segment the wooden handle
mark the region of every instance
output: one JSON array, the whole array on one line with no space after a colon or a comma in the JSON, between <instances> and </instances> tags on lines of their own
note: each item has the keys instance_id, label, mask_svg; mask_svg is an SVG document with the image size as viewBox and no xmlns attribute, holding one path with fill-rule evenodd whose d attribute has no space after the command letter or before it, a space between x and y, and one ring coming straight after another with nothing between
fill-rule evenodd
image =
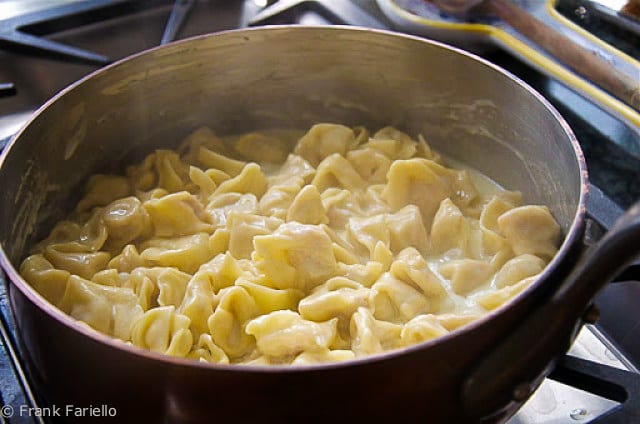
<instances>
[{"instance_id":1,"label":"wooden handle","mask_svg":"<svg viewBox=\"0 0 640 424\"><path fill-rule=\"evenodd\" d=\"M511 26L516 30L546 51L575 72L604 89L640 113L640 79L636 80L622 73L592 52L578 45L565 36L540 21L513 3L509 0L487 0L483 5L486 11L492 13Z\"/></svg>"}]
</instances>

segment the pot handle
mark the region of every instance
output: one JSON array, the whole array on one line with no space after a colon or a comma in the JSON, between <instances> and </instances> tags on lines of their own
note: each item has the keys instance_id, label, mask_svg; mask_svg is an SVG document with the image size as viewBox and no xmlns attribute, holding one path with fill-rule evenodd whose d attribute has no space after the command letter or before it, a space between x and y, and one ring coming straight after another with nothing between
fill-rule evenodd
<instances>
[{"instance_id":1,"label":"pot handle","mask_svg":"<svg viewBox=\"0 0 640 424\"><path fill-rule=\"evenodd\" d=\"M598 229L595 232L601 236L607 230L613 227L614 223L623 215L624 210L596 186L589 183L589 195L587 200L586 211L587 219L593 221ZM640 254L631 264L611 281L611 283L631 281L640 281ZM593 245L599 237L591 240L593 241L587 245ZM589 230L589 223L587 223L587 233Z\"/></svg>"},{"instance_id":2,"label":"pot handle","mask_svg":"<svg viewBox=\"0 0 640 424\"><path fill-rule=\"evenodd\" d=\"M528 398L538 385L550 372L556 358L567 351L581 325L577 325L580 319L587 322L592 300L600 289L622 271L640 253L640 200L629 209L601 239L588 250L559 288L543 304L532 311L500 342L490 351L485 354L466 376L461 386L461 403L467 414L472 417L483 416L514 401L521 402Z\"/></svg>"},{"instance_id":3,"label":"pot handle","mask_svg":"<svg viewBox=\"0 0 640 424\"><path fill-rule=\"evenodd\" d=\"M581 45L542 20L538 19L509 0L486 0L483 6L521 34L548 53L555 59L572 71L599 86L635 110L635 112L640 112L640 89L634 74L621 71L594 52L601 51L607 53L602 47L595 51Z\"/></svg>"}]
</instances>

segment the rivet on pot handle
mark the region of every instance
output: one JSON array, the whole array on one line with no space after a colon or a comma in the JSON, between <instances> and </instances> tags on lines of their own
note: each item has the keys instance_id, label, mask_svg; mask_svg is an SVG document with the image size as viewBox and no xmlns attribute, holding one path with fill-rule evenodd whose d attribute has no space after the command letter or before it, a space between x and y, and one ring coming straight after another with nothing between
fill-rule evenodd
<instances>
[{"instance_id":1,"label":"rivet on pot handle","mask_svg":"<svg viewBox=\"0 0 640 424\"><path fill-rule=\"evenodd\" d=\"M577 330L576 323L581 319L599 290L623 270L640 252L640 200L624 214L601 240L589 249L555 293L517 325L495 348L485 354L467 375L462 384L461 400L467 414L474 417L482 416L514 400L513 391L524 384L534 387L547 375L554 360L561 354L565 353Z\"/></svg>"}]
</instances>

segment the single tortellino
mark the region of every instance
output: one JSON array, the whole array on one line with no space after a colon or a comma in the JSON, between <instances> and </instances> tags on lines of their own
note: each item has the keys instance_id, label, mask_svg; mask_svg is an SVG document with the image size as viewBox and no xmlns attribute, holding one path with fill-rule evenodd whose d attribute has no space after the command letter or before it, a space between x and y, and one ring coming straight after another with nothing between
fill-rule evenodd
<instances>
[{"instance_id":1,"label":"single tortellino","mask_svg":"<svg viewBox=\"0 0 640 424\"><path fill-rule=\"evenodd\" d=\"M359 263L348 264L342 263L338 263L339 272L342 276L354 281L368 288L370 288L389 267L375 260L368 261L363 265Z\"/></svg>"},{"instance_id":2,"label":"single tortellino","mask_svg":"<svg viewBox=\"0 0 640 424\"><path fill-rule=\"evenodd\" d=\"M132 333L132 328L144 312L138 303L138 299L134 292L128 288L113 287L101 285L84 279L75 275L69 277L65 292L58 305L62 310L71 316L88 324L92 327L100 331L111 335L122 340L128 340Z\"/></svg>"},{"instance_id":3,"label":"single tortellino","mask_svg":"<svg viewBox=\"0 0 640 424\"><path fill-rule=\"evenodd\" d=\"M278 163L283 163L288 154L288 147L285 141L279 138L263 134L259 132L253 132L241 136L235 143L234 147L237 152L246 158L255 162Z\"/></svg>"},{"instance_id":4,"label":"single tortellino","mask_svg":"<svg viewBox=\"0 0 640 424\"><path fill-rule=\"evenodd\" d=\"M168 306L172 305L177 308L182 304L187 286L187 284L192 276L173 268L166 268L157 276L156 283L159 290L159 294L157 300L159 305L164 306Z\"/></svg>"},{"instance_id":5,"label":"single tortellino","mask_svg":"<svg viewBox=\"0 0 640 424\"><path fill-rule=\"evenodd\" d=\"M376 132L366 145L383 153L391 159L393 160L402 159L408 159L414 156L417 150L417 144L409 135L390 126L387 126Z\"/></svg>"},{"instance_id":6,"label":"single tortellino","mask_svg":"<svg viewBox=\"0 0 640 424\"><path fill-rule=\"evenodd\" d=\"M479 221L479 226L482 232L483 244L484 250L490 254L496 253L509 245L505 237L502 235L498 226L498 219L501 215L515 207L513 203L506 200L498 196L494 196L486 205L482 210Z\"/></svg>"},{"instance_id":7,"label":"single tortellino","mask_svg":"<svg viewBox=\"0 0 640 424\"><path fill-rule=\"evenodd\" d=\"M143 205L149 215L157 237L168 237L189 235L201 232L213 232L213 226L208 222L209 218L201 204L196 197L185 191L171 194L159 198L146 201Z\"/></svg>"},{"instance_id":8,"label":"single tortellino","mask_svg":"<svg viewBox=\"0 0 640 424\"><path fill-rule=\"evenodd\" d=\"M486 291L478 293L472 297L476 302L487 310L492 310L504 304L516 295L531 285L537 276L533 276L524 279L516 283L494 291Z\"/></svg>"},{"instance_id":9,"label":"single tortellino","mask_svg":"<svg viewBox=\"0 0 640 424\"><path fill-rule=\"evenodd\" d=\"M350 218L346 227L346 232L349 239L354 245L361 245L367 249L366 256L372 256L377 243L381 242L385 246L389 247L391 243L391 235L387 221L387 217L383 214L360 218Z\"/></svg>"},{"instance_id":10,"label":"single tortellino","mask_svg":"<svg viewBox=\"0 0 640 424\"><path fill-rule=\"evenodd\" d=\"M328 224L332 229L343 230L351 218L356 217L362 218L366 217L357 201L356 197L348 190L333 187L325 190L321 195L323 207L329 220Z\"/></svg>"},{"instance_id":11,"label":"single tortellino","mask_svg":"<svg viewBox=\"0 0 640 424\"><path fill-rule=\"evenodd\" d=\"M462 251L466 250L470 235L471 230L469 221L458 208L448 197L441 202L438 210L435 215L431 230L431 248L436 253L443 253L451 249L458 249Z\"/></svg>"},{"instance_id":12,"label":"single tortellino","mask_svg":"<svg viewBox=\"0 0 640 424\"><path fill-rule=\"evenodd\" d=\"M333 253L331 241L325 232L316 226L291 222L281 225L273 234L265 236L258 236L254 238L255 251L252 257L260 271L264 273L270 284L276 288L295 288L307 291L320 284L335 274L337 265Z\"/></svg>"},{"instance_id":13,"label":"single tortellino","mask_svg":"<svg viewBox=\"0 0 640 424\"><path fill-rule=\"evenodd\" d=\"M353 167L368 184L382 184L386 182L386 175L392 162L387 156L375 149L370 147L354 150L347 153L346 158L349 160Z\"/></svg>"},{"instance_id":14,"label":"single tortellino","mask_svg":"<svg viewBox=\"0 0 640 424\"><path fill-rule=\"evenodd\" d=\"M63 220L56 224L51 231L48 237L37 244L35 250L40 251L44 250L47 246L52 244L71 243L79 241L82 230L82 226L77 222L67 220Z\"/></svg>"},{"instance_id":15,"label":"single tortellino","mask_svg":"<svg viewBox=\"0 0 640 424\"><path fill-rule=\"evenodd\" d=\"M369 299L375 318L390 322L406 322L416 315L429 312L432 306L428 299L419 291L411 285L404 282L396 278L391 273L384 273L379 279L370 289Z\"/></svg>"},{"instance_id":16,"label":"single tortellino","mask_svg":"<svg viewBox=\"0 0 640 424\"><path fill-rule=\"evenodd\" d=\"M196 273L187 283L182 301L178 309L179 313L188 317L191 321L190 328L194 335L201 335L209 331L208 324L208 319L213 313L215 307L220 299L215 296L209 276L205 273Z\"/></svg>"},{"instance_id":17,"label":"single tortellino","mask_svg":"<svg viewBox=\"0 0 640 424\"><path fill-rule=\"evenodd\" d=\"M306 295L301 290L295 289L276 289L252 281L246 278L240 278L236 281L236 285L242 287L251 295L262 314L267 314L274 311L286 309L294 311L298 309L300 300Z\"/></svg>"},{"instance_id":18,"label":"single tortellino","mask_svg":"<svg viewBox=\"0 0 640 424\"><path fill-rule=\"evenodd\" d=\"M230 253L235 257L239 259L249 259L254 249L254 237L270 234L282 225L282 220L277 218L261 216L261 215L242 213L233 211L228 215L227 227L230 231L228 248Z\"/></svg>"},{"instance_id":19,"label":"single tortellino","mask_svg":"<svg viewBox=\"0 0 640 424\"><path fill-rule=\"evenodd\" d=\"M96 206L105 206L114 200L128 196L133 191L129 181L126 177L111 175L104 175L98 174L91 177L88 182L85 196L79 202L76 209L79 211L87 211Z\"/></svg>"},{"instance_id":20,"label":"single tortellino","mask_svg":"<svg viewBox=\"0 0 640 424\"><path fill-rule=\"evenodd\" d=\"M135 245L129 244L124 247L120 253L109 261L107 266L111 269L115 269L120 272L130 272L134 269L140 267L145 267L150 265L150 263L141 257Z\"/></svg>"},{"instance_id":21,"label":"single tortellino","mask_svg":"<svg viewBox=\"0 0 640 424\"><path fill-rule=\"evenodd\" d=\"M195 359L201 361L223 364L229 364L229 359L223 349L216 345L210 334L201 334L197 344L189 354L188 357L191 359Z\"/></svg>"},{"instance_id":22,"label":"single tortellino","mask_svg":"<svg viewBox=\"0 0 640 424\"><path fill-rule=\"evenodd\" d=\"M305 185L296 195L292 201L287 212L286 217L286 221L296 221L305 224L317 225L322 224L326 224L329 220L324 210L320 193L315 185Z\"/></svg>"},{"instance_id":23,"label":"single tortellino","mask_svg":"<svg viewBox=\"0 0 640 424\"><path fill-rule=\"evenodd\" d=\"M501 288L512 285L528 277L539 274L543 270L545 263L541 258L530 254L523 254L512 259L506 262L499 271L495 275L494 283L496 288Z\"/></svg>"},{"instance_id":24,"label":"single tortellino","mask_svg":"<svg viewBox=\"0 0 640 424\"><path fill-rule=\"evenodd\" d=\"M237 278L241 276L243 272L238 263L238 260L229 252L216 255L213 259L201 266L196 274L209 280L214 293L218 293L222 289L234 285Z\"/></svg>"},{"instance_id":25,"label":"single tortellino","mask_svg":"<svg viewBox=\"0 0 640 424\"><path fill-rule=\"evenodd\" d=\"M245 162L239 161L215 152L205 147L199 147L197 155L197 161L208 168L220 171L231 177L234 177L240 174L244 168L246 164Z\"/></svg>"},{"instance_id":26,"label":"single tortellino","mask_svg":"<svg viewBox=\"0 0 640 424\"><path fill-rule=\"evenodd\" d=\"M252 213L256 213L258 208L258 201L254 194L250 193L241 194L239 193L227 193L213 196L207 204L205 210L211 216L210 220L216 228L226 227L228 217L231 212Z\"/></svg>"},{"instance_id":27,"label":"single tortellino","mask_svg":"<svg viewBox=\"0 0 640 424\"><path fill-rule=\"evenodd\" d=\"M432 300L440 299L446 295L446 292L441 281L434 272L432 272L427 263L416 248L408 247L399 253L396 260L390 265L390 273L396 278L419 289L427 297Z\"/></svg>"},{"instance_id":28,"label":"single tortellino","mask_svg":"<svg viewBox=\"0 0 640 424\"><path fill-rule=\"evenodd\" d=\"M366 183L353 167L350 162L345 159L342 155L336 153L327 157L319 164L315 176L311 182L321 193L328 188L333 187L343 188L352 191L360 190L366 187Z\"/></svg>"},{"instance_id":29,"label":"single tortellino","mask_svg":"<svg viewBox=\"0 0 640 424\"><path fill-rule=\"evenodd\" d=\"M91 252L95 252L105 247L105 243L111 234L110 230L107 226L106 221L102 213L102 209L96 208L89 218L80 229L79 240L79 244L81 245L80 250L86 250ZM69 242L73 244L77 242Z\"/></svg>"},{"instance_id":30,"label":"single tortellino","mask_svg":"<svg viewBox=\"0 0 640 424\"><path fill-rule=\"evenodd\" d=\"M462 295L466 295L485 284L489 279L493 271L491 264L483 260L463 259L458 259L447 262L441 265L439 269L441 274L446 278L450 280L452 289L456 293Z\"/></svg>"},{"instance_id":31,"label":"single tortellino","mask_svg":"<svg viewBox=\"0 0 640 424\"><path fill-rule=\"evenodd\" d=\"M198 128L182 140L177 150L183 157L186 163L192 164L197 162L200 148L203 147L222 155L229 155L229 150L227 144L211 130L208 126L203 126Z\"/></svg>"},{"instance_id":32,"label":"single tortellino","mask_svg":"<svg viewBox=\"0 0 640 424\"><path fill-rule=\"evenodd\" d=\"M176 152L164 150L157 150L155 158L156 162L156 170L158 177L158 186L172 193L188 189L189 177L189 167L183 162L182 162L180 157Z\"/></svg>"},{"instance_id":33,"label":"single tortellino","mask_svg":"<svg viewBox=\"0 0 640 424\"><path fill-rule=\"evenodd\" d=\"M144 160L140 164L127 167L127 175L128 183L134 190L137 193L153 190L157 183L157 176L155 168L156 159L156 151L146 156ZM156 188L159 190L167 191L164 189ZM111 200L115 199L117 197L113 197Z\"/></svg>"},{"instance_id":34,"label":"single tortellino","mask_svg":"<svg viewBox=\"0 0 640 424\"><path fill-rule=\"evenodd\" d=\"M335 318L345 318L350 319L351 315L361 306L368 306L369 298L369 290L365 287L357 282L344 277L334 277L322 285L317 287L311 294L300 301L298 308L302 317L309 320L316 321L325 321Z\"/></svg>"},{"instance_id":35,"label":"single tortellino","mask_svg":"<svg viewBox=\"0 0 640 424\"><path fill-rule=\"evenodd\" d=\"M197 187L198 195L201 203L206 203L206 202L217 187L217 184L213 176L194 166L190 166L189 171L189 178L192 183Z\"/></svg>"},{"instance_id":36,"label":"single tortellino","mask_svg":"<svg viewBox=\"0 0 640 424\"><path fill-rule=\"evenodd\" d=\"M333 154L338 154L344 156L351 148L355 147L356 139L354 131L350 128L342 125L328 124L318 124L313 126L298 142L294 150L295 154L299 155L308 161L312 166L317 167L322 160Z\"/></svg>"},{"instance_id":37,"label":"single tortellino","mask_svg":"<svg viewBox=\"0 0 640 424\"><path fill-rule=\"evenodd\" d=\"M408 205L394 213L386 215L386 222L389 228L390 238L390 248L393 252L398 253L404 249L410 247L417 249L421 253L425 253L428 248L429 238L428 233L423 223L420 210L414 205Z\"/></svg>"},{"instance_id":38,"label":"single tortellino","mask_svg":"<svg viewBox=\"0 0 640 424\"><path fill-rule=\"evenodd\" d=\"M450 168L420 133L416 138L389 125L374 132L337 123L318 123L301 136L299 131L267 130L219 137L208 127L197 128L174 150L157 150L127 169L125 176L99 174L89 178L82 198L71 215L55 225L47 238L35 245L20 267L20 274L53 305L94 329L144 349L208 363L225 364L310 366L316 364L349 360L432 341L485 316L528 288L543 272L558 247L561 229L546 206L526 204L521 193L504 190L474 170Z\"/></svg>"},{"instance_id":39,"label":"single tortellino","mask_svg":"<svg viewBox=\"0 0 640 424\"><path fill-rule=\"evenodd\" d=\"M336 334L337 319L333 319L323 322L316 322L303 319L298 313L287 310L282 310L260 316L250 321L246 327L246 332L256 338L258 350L265 355L276 357L282 357L294 355L304 352L323 351L331 344Z\"/></svg>"},{"instance_id":40,"label":"single tortellino","mask_svg":"<svg viewBox=\"0 0 640 424\"><path fill-rule=\"evenodd\" d=\"M270 187L287 183L285 182L294 179L301 178L306 185L313 179L316 171L314 167L301 156L294 154L289 154L283 165L276 171L272 174L268 176L268 182Z\"/></svg>"},{"instance_id":41,"label":"single tortellino","mask_svg":"<svg viewBox=\"0 0 640 424\"><path fill-rule=\"evenodd\" d=\"M400 337L402 330L402 325L376 319L373 315L370 310L364 307L360 307L352 316L350 323L351 349L357 356L362 356L374 354L399 347L400 343Z\"/></svg>"},{"instance_id":42,"label":"single tortellino","mask_svg":"<svg viewBox=\"0 0 640 424\"><path fill-rule=\"evenodd\" d=\"M484 313L480 310L473 311L466 311L463 313L444 313L438 314L433 316L437 322L449 332L453 331L482 317Z\"/></svg>"},{"instance_id":43,"label":"single tortellino","mask_svg":"<svg viewBox=\"0 0 640 424\"><path fill-rule=\"evenodd\" d=\"M158 306L157 298L159 291L156 283L157 279L157 275L161 272L162 268L141 268L143 267L134 269L129 275L127 279L123 282L122 287L130 288L136 295L138 299L138 303L144 311L146 311L154 307Z\"/></svg>"},{"instance_id":44,"label":"single tortellino","mask_svg":"<svg viewBox=\"0 0 640 424\"><path fill-rule=\"evenodd\" d=\"M35 289L54 305L58 305L66 290L68 280L71 274L68 271L56 268L40 254L36 254L28 257L23 261L20 267L20 273L26 280L30 282Z\"/></svg>"},{"instance_id":45,"label":"single tortellino","mask_svg":"<svg viewBox=\"0 0 640 424\"><path fill-rule=\"evenodd\" d=\"M170 267L175 267L187 273L192 273L196 271L201 264L208 261L212 255L209 249L209 236L205 233L199 233L189 236L171 238L156 238L148 240L141 244L142 251L140 255L142 259L154 265Z\"/></svg>"},{"instance_id":46,"label":"single tortellino","mask_svg":"<svg viewBox=\"0 0 640 424\"><path fill-rule=\"evenodd\" d=\"M142 236L147 235L153 230L151 226L151 220L149 215L138 198L131 196L124 198L115 200L105 207L102 213L102 219L108 232L108 241L110 245L120 249L127 244Z\"/></svg>"},{"instance_id":47,"label":"single tortellino","mask_svg":"<svg viewBox=\"0 0 640 424\"><path fill-rule=\"evenodd\" d=\"M230 231L225 228L221 228L216 230L209 238L209 253L214 257L217 255L227 251L228 249L230 237Z\"/></svg>"},{"instance_id":48,"label":"single tortellino","mask_svg":"<svg viewBox=\"0 0 640 424\"><path fill-rule=\"evenodd\" d=\"M355 355L353 351L347 349L337 350L332 350L326 349L324 350L304 352L300 354L293 360L291 364L300 366L318 364L330 362L340 362L355 359Z\"/></svg>"},{"instance_id":49,"label":"single tortellino","mask_svg":"<svg viewBox=\"0 0 640 424\"><path fill-rule=\"evenodd\" d=\"M62 269L86 279L91 279L95 273L105 268L111 259L111 255L107 252L100 251L96 252L76 251L76 245L62 244L54 244L46 247L44 251L44 257L58 269Z\"/></svg>"},{"instance_id":50,"label":"single tortellino","mask_svg":"<svg viewBox=\"0 0 640 424\"><path fill-rule=\"evenodd\" d=\"M260 310L253 298L245 289L240 286L234 286L224 289L220 295L220 301L214 313L208 319L208 323L209 331L212 336L215 343L222 348L231 359L236 359L248 354L254 349L255 339L251 334L246 332L245 328L248 322L260 314Z\"/></svg>"},{"instance_id":51,"label":"single tortellino","mask_svg":"<svg viewBox=\"0 0 640 424\"><path fill-rule=\"evenodd\" d=\"M254 194L259 199L266 191L268 184L267 180L259 165L254 163L250 163L245 165L240 174L220 184L214 193L214 195L227 193L239 193L243 194L250 193Z\"/></svg>"},{"instance_id":52,"label":"single tortellino","mask_svg":"<svg viewBox=\"0 0 640 424\"><path fill-rule=\"evenodd\" d=\"M260 212L264 215L275 217L285 220L293 220L287 218L291 205L305 183L303 178L294 176L280 181L276 184L270 186L260 200L259 205Z\"/></svg>"},{"instance_id":53,"label":"single tortellino","mask_svg":"<svg viewBox=\"0 0 640 424\"><path fill-rule=\"evenodd\" d=\"M419 208L425 227L429 229L441 201L452 195L452 191L445 178L435 172L433 168L436 164L426 159L418 158L403 160L396 160L391 166L387 175L388 182L382 194L384 199L394 210L398 210L407 205L414 205Z\"/></svg>"},{"instance_id":54,"label":"single tortellino","mask_svg":"<svg viewBox=\"0 0 640 424\"><path fill-rule=\"evenodd\" d=\"M101 285L116 287L122 287L127 280L127 274L123 273L119 273L116 269L106 269L95 273L91 281Z\"/></svg>"},{"instance_id":55,"label":"single tortellino","mask_svg":"<svg viewBox=\"0 0 640 424\"><path fill-rule=\"evenodd\" d=\"M190 322L189 318L183 315L176 313L174 306L163 306L151 309L143 314L135 323L132 330L132 341L134 345L148 349L152 351L185 358L191 349L193 342L193 337L189 329Z\"/></svg>"},{"instance_id":56,"label":"single tortellino","mask_svg":"<svg viewBox=\"0 0 640 424\"><path fill-rule=\"evenodd\" d=\"M529 253L529 254L540 255L550 258L556 253L558 240L560 233L560 227L551 214L548 208L544 206L527 205L518 207L510 210L501 215L498 219L498 226L501 232L511 245L514 252L518 255Z\"/></svg>"},{"instance_id":57,"label":"single tortellino","mask_svg":"<svg viewBox=\"0 0 640 424\"><path fill-rule=\"evenodd\" d=\"M405 324L401 330L400 337L402 344L408 346L421 342L426 341L445 335L450 332L432 315L417 315Z\"/></svg>"}]
</instances>

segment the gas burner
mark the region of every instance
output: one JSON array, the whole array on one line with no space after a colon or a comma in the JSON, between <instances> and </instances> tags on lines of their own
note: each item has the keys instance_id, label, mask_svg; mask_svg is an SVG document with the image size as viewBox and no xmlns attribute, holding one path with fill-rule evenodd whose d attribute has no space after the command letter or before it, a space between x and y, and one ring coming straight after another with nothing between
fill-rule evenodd
<instances>
[{"instance_id":1,"label":"gas burner","mask_svg":"<svg viewBox=\"0 0 640 424\"><path fill-rule=\"evenodd\" d=\"M558 363L549 377L553 380L618 403L618 404L595 419L591 423L611 424L616 423L631 423L638 418L638 411L640 411L640 374L601 364L569 355L565 355L562 360ZM588 411L581 408L576 408L568 416L579 421L582 415L586 415Z\"/></svg>"},{"instance_id":2,"label":"gas burner","mask_svg":"<svg viewBox=\"0 0 640 424\"><path fill-rule=\"evenodd\" d=\"M87 64L102 65L112 62L108 56L44 38L41 35L95 22L101 21L107 18L121 16L137 11L169 3L168 1L152 0L139 1L125 0L93 0L66 4L55 7L18 16L0 21L0 39L0 45L16 50L20 49L32 51L43 56L56 57ZM174 40L196 0L176 0L160 43L165 44Z\"/></svg>"},{"instance_id":3,"label":"gas burner","mask_svg":"<svg viewBox=\"0 0 640 424\"><path fill-rule=\"evenodd\" d=\"M172 11L164 31L160 44L163 45L175 40L177 34L187 17L194 5L194 0L176 0L173 7Z\"/></svg>"},{"instance_id":4,"label":"gas burner","mask_svg":"<svg viewBox=\"0 0 640 424\"><path fill-rule=\"evenodd\" d=\"M265 8L252 19L250 20L249 24L254 26L271 22L288 14L294 13L301 10L313 11L329 18L334 22L350 25L357 25L371 28L384 29L388 27L376 19L349 0L281 0Z\"/></svg>"},{"instance_id":5,"label":"gas burner","mask_svg":"<svg viewBox=\"0 0 640 424\"><path fill-rule=\"evenodd\" d=\"M62 18L66 19L73 18L85 13L124 3L124 1L100 0L91 1L74 3L60 6L49 9L7 19L1 22L0 40L4 45L25 47L38 52L81 61L87 63L102 65L110 62L109 57L37 36L23 30L45 22L52 23Z\"/></svg>"}]
</instances>

